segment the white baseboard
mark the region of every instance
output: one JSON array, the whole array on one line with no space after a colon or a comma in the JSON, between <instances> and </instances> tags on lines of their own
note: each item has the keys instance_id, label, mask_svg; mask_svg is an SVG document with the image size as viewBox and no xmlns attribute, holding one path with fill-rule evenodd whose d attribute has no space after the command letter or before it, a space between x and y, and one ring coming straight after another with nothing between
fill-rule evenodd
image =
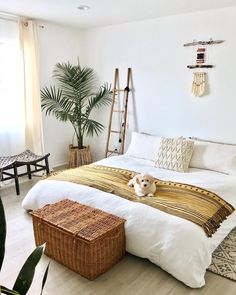
<instances>
[{"instance_id":1,"label":"white baseboard","mask_svg":"<svg viewBox=\"0 0 236 295\"><path fill-rule=\"evenodd\" d=\"M67 166L68 164L68 162L61 162L57 163L51 164L51 168L53 169L57 168L61 166Z\"/></svg>"}]
</instances>

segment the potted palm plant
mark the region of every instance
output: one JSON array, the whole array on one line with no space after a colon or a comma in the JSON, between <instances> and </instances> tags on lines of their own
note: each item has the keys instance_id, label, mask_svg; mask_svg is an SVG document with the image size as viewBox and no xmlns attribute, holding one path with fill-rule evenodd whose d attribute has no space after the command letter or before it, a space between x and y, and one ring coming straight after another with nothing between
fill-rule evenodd
<instances>
[{"instance_id":1,"label":"potted palm plant","mask_svg":"<svg viewBox=\"0 0 236 295\"><path fill-rule=\"evenodd\" d=\"M46 115L53 115L61 121L69 121L72 125L75 133L76 145L70 144L69 147L69 168L91 163L91 155L89 146L84 147L84 137L89 136L98 135L103 130L104 126L99 122L91 118L91 115L94 109L98 109L111 103L111 90L109 84L103 84L102 86L98 86L96 74L95 74L94 70L88 67L81 67L79 60L77 65L73 65L69 62L56 64L53 72L53 76L57 82L57 86L44 87L41 91L42 109L46 111Z\"/></svg>"}]
</instances>

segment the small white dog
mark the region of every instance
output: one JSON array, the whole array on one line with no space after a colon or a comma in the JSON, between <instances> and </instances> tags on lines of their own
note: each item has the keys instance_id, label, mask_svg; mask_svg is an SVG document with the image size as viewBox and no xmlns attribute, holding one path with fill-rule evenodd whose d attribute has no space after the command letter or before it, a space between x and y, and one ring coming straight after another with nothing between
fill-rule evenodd
<instances>
[{"instance_id":1,"label":"small white dog","mask_svg":"<svg viewBox=\"0 0 236 295\"><path fill-rule=\"evenodd\" d=\"M153 197L156 191L156 185L153 177L147 174L137 174L129 181L128 186L133 187L134 187L135 192L138 197L145 197L143 196Z\"/></svg>"}]
</instances>

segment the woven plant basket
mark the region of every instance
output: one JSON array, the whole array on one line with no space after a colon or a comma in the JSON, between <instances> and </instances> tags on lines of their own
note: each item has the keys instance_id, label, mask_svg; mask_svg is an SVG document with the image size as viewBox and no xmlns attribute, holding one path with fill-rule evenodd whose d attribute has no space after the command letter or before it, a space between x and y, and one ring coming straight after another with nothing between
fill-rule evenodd
<instances>
[{"instance_id":1,"label":"woven plant basket","mask_svg":"<svg viewBox=\"0 0 236 295\"><path fill-rule=\"evenodd\" d=\"M69 145L68 164L68 168L75 168L80 166L85 165L92 163L92 158L90 148L89 146L85 146L83 149L79 149L71 144L72 145Z\"/></svg>"}]
</instances>

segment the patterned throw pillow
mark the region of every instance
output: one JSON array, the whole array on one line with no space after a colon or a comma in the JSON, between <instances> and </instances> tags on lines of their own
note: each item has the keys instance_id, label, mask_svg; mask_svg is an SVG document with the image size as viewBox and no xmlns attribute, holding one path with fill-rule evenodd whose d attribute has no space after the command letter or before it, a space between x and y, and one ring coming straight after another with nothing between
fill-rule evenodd
<instances>
[{"instance_id":1,"label":"patterned throw pillow","mask_svg":"<svg viewBox=\"0 0 236 295\"><path fill-rule=\"evenodd\" d=\"M194 142L181 137L182 138L161 138L160 146L158 152L155 162L155 167L157 167L180 172L187 172L193 151Z\"/></svg>"}]
</instances>

